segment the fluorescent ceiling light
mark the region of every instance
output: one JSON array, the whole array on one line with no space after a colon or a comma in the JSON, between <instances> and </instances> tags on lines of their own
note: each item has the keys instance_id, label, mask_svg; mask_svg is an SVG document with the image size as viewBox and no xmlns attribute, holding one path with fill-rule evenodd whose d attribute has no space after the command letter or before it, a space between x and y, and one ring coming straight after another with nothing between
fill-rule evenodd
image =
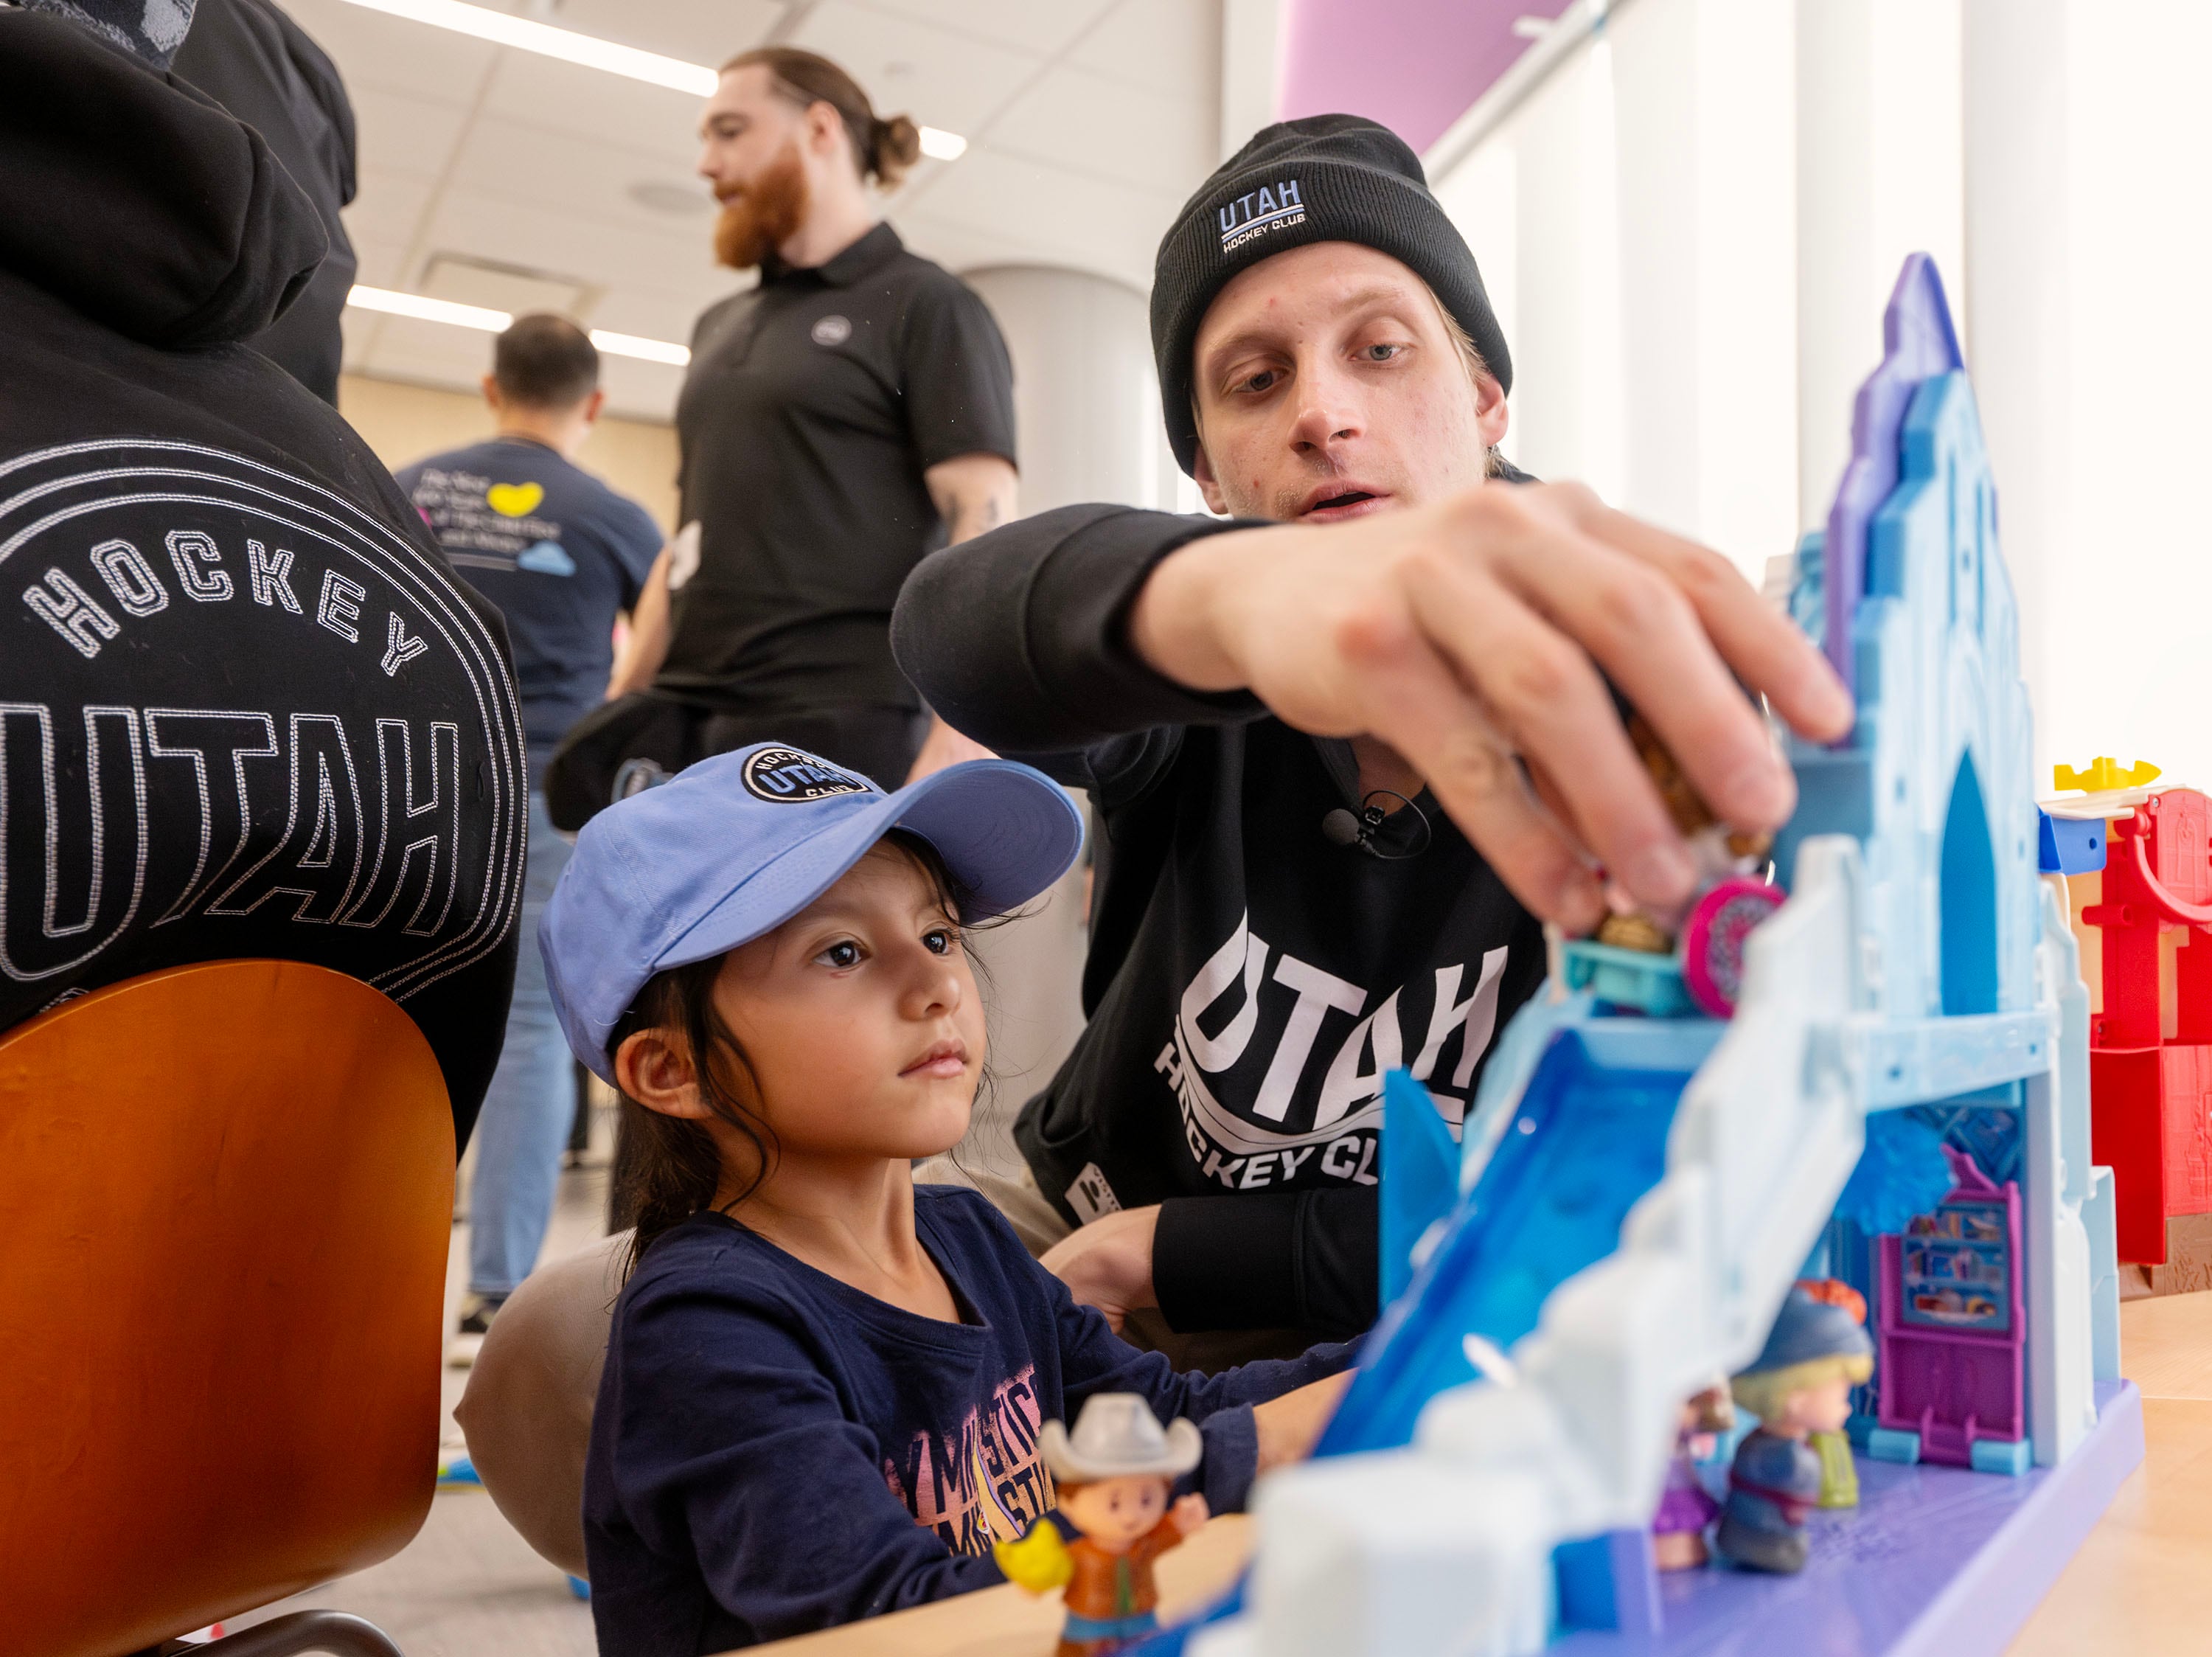
<instances>
[{"instance_id":1,"label":"fluorescent ceiling light","mask_svg":"<svg viewBox=\"0 0 2212 1657\"><path fill-rule=\"evenodd\" d=\"M688 348L681 344L603 330L592 330L589 337L594 346L603 353L632 357L678 366L687 365L691 356Z\"/></svg>"},{"instance_id":2,"label":"fluorescent ceiling light","mask_svg":"<svg viewBox=\"0 0 2212 1657\"><path fill-rule=\"evenodd\" d=\"M503 332L512 321L510 314L495 309L356 284L349 291L348 304L356 308L493 332Z\"/></svg>"},{"instance_id":3,"label":"fluorescent ceiling light","mask_svg":"<svg viewBox=\"0 0 2212 1657\"><path fill-rule=\"evenodd\" d=\"M350 0L351 3L509 46L704 97L712 94L719 80L716 70L459 0ZM920 147L926 156L947 161L957 159L968 147L966 138L939 128L920 127Z\"/></svg>"},{"instance_id":4,"label":"fluorescent ceiling light","mask_svg":"<svg viewBox=\"0 0 2212 1657\"><path fill-rule=\"evenodd\" d=\"M459 0L351 0L355 4L575 64L704 97L713 92L719 78L714 70Z\"/></svg>"},{"instance_id":5,"label":"fluorescent ceiling light","mask_svg":"<svg viewBox=\"0 0 2212 1657\"><path fill-rule=\"evenodd\" d=\"M513 320L510 314L498 310L356 284L349 294L348 305L358 308L493 332L503 332ZM603 353L645 360L680 367L688 364L690 354L684 345L609 331L592 330L589 336L594 346Z\"/></svg>"}]
</instances>

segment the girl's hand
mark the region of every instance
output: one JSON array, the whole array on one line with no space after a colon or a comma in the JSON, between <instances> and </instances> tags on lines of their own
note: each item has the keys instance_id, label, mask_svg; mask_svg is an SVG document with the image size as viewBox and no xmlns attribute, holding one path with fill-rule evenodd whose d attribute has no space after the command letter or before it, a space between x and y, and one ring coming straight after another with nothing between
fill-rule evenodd
<instances>
[{"instance_id":1,"label":"girl's hand","mask_svg":"<svg viewBox=\"0 0 2212 1657\"><path fill-rule=\"evenodd\" d=\"M1274 1399L1254 1406L1257 1441L1257 1474L1309 1457L1353 1375L1349 1370L1296 1389Z\"/></svg>"}]
</instances>

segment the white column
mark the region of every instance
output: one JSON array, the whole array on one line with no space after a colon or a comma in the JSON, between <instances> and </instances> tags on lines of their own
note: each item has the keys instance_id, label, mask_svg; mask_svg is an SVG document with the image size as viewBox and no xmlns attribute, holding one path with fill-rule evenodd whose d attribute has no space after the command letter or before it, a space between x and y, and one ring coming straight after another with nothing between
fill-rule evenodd
<instances>
[{"instance_id":1,"label":"white column","mask_svg":"<svg viewBox=\"0 0 2212 1657\"><path fill-rule=\"evenodd\" d=\"M1282 36L1281 15L1287 0L1220 0L1221 33L1220 122L1219 152L1223 161L1236 153L1255 131L1278 119Z\"/></svg>"},{"instance_id":2,"label":"white column","mask_svg":"<svg viewBox=\"0 0 2212 1657\"><path fill-rule=\"evenodd\" d=\"M1006 265L965 271L961 277L991 307L1013 360L1022 515L1091 501L1173 507L1177 472L1166 448L1151 353L1146 302L1135 289L1098 276L1045 266ZM1088 943L1080 866L1022 919L976 935L975 953L984 969L994 1093L979 1103L976 1125L959 1154L967 1166L1012 1173L1018 1161L1006 1137L1014 1114L1050 1078L1081 1031L1080 974Z\"/></svg>"},{"instance_id":3,"label":"white column","mask_svg":"<svg viewBox=\"0 0 2212 1657\"><path fill-rule=\"evenodd\" d=\"M1963 297L1972 331L1971 367L2001 503L2002 541L2020 605L2021 667L2039 716L2038 786L2048 779L2051 574L2063 559L2080 405L2072 394L2072 220L2069 179L2071 97L2068 67L2069 0L1966 0L1963 40L1965 214L1967 269Z\"/></svg>"},{"instance_id":4,"label":"white column","mask_svg":"<svg viewBox=\"0 0 2212 1657\"><path fill-rule=\"evenodd\" d=\"M1799 446L1800 526L1822 523L1847 456L1852 395L1881 355L1881 313L1905 254L1922 250L1935 256L1956 310L1964 290L1960 68L1960 0L1798 0L1796 16Z\"/></svg>"}]
</instances>

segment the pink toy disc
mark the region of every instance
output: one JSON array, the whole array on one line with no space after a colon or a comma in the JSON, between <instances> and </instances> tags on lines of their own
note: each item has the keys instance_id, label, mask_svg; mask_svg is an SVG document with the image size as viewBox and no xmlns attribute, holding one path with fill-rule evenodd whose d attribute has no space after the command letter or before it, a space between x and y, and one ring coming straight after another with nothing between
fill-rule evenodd
<instances>
[{"instance_id":1,"label":"pink toy disc","mask_svg":"<svg viewBox=\"0 0 2212 1657\"><path fill-rule=\"evenodd\" d=\"M1745 943L1750 932L1784 903L1786 895L1778 887L1748 877L1735 877L1718 884L1697 901L1685 927L1682 942L1684 981L1690 996L1702 1009L1717 1018L1732 1017L1741 991Z\"/></svg>"}]
</instances>

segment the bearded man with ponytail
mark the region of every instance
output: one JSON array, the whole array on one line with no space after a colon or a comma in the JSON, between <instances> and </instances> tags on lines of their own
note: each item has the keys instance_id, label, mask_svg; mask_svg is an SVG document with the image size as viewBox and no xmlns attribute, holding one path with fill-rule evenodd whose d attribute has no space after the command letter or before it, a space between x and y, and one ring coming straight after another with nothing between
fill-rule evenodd
<instances>
[{"instance_id":1,"label":"bearded man with ponytail","mask_svg":"<svg viewBox=\"0 0 2212 1657\"><path fill-rule=\"evenodd\" d=\"M919 128L905 115L880 118L854 78L825 58L789 47L765 47L732 58L702 113L701 172L723 207L714 242L720 263L760 272L759 284L713 306L698 320L678 412L682 530L640 597L630 639L609 685L612 705L575 729L548 783L556 820L568 827L609 802L609 782L624 760L642 755L672 772L698 758L769 739L797 745L890 787L981 750L936 723L891 657L887 631L902 579L926 553L1012 517L1016 481L1011 362L996 326L980 298L943 268L908 251L878 206L920 157Z\"/></svg>"}]
</instances>

